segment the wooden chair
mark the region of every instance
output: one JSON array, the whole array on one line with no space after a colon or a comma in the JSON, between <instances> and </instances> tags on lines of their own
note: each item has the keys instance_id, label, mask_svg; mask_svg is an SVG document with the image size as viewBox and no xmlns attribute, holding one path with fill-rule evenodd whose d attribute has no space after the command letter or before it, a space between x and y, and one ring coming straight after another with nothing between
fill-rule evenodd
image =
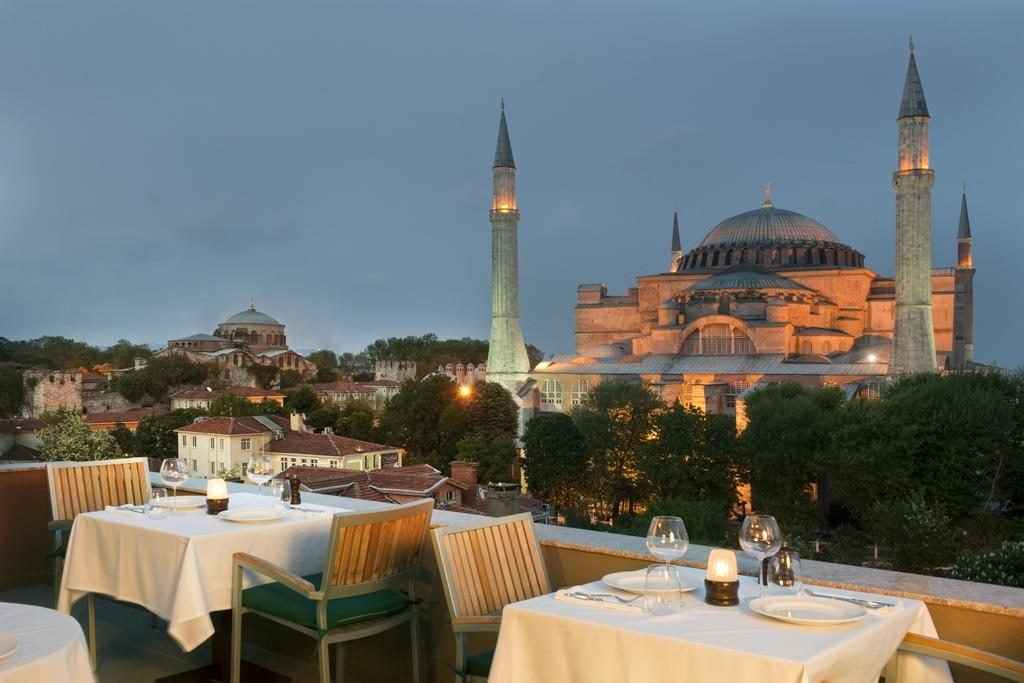
<instances>
[{"instance_id":1,"label":"wooden chair","mask_svg":"<svg viewBox=\"0 0 1024 683\"><path fill-rule=\"evenodd\" d=\"M990 673L1001 678L1018 683L1024 683L1024 663L971 647L943 640L915 634L907 634L899 647L899 651L923 655L940 659ZM895 667L890 667L885 676L886 683L899 683Z\"/></svg>"},{"instance_id":2,"label":"wooden chair","mask_svg":"<svg viewBox=\"0 0 1024 683\"><path fill-rule=\"evenodd\" d=\"M149 501L152 491L148 473L148 458L120 458L118 459L80 462L76 461L47 463L47 475L52 517L49 527L54 534L54 550L49 554L54 560L54 600L56 604L60 589L67 539L75 518L80 513L102 510L107 506L130 504L141 505ZM88 637L90 661L94 672L96 668L95 605L94 594L87 595L88 613Z\"/></svg>"},{"instance_id":3,"label":"wooden chair","mask_svg":"<svg viewBox=\"0 0 1024 683\"><path fill-rule=\"evenodd\" d=\"M320 682L328 683L330 676L329 646L336 643L336 683L342 682L344 656L342 643L368 637L408 622L411 630L413 680L418 683L420 677L417 612L414 585L414 570L429 527L434 501L430 498L372 513L340 513L333 516L329 548L322 574L299 577L257 557L244 553L235 553L233 563L232 609L233 613L231 683L240 683L242 616L251 612L289 627L318 641ZM243 569L275 581L243 590Z\"/></svg>"},{"instance_id":4,"label":"wooden chair","mask_svg":"<svg viewBox=\"0 0 1024 683\"><path fill-rule=\"evenodd\" d=\"M525 513L501 518L470 528L443 527L432 530L432 540L455 636L456 682L487 679L494 650L467 657L465 649L465 633L499 631L502 608L507 604L549 593L552 589L535 533L531 514Z\"/></svg>"}]
</instances>

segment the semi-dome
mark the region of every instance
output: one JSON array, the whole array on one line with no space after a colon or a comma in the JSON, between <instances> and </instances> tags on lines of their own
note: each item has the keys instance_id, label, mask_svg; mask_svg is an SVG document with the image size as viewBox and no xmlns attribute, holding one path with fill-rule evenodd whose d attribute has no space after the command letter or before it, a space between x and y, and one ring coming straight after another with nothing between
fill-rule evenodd
<instances>
[{"instance_id":1,"label":"semi-dome","mask_svg":"<svg viewBox=\"0 0 1024 683\"><path fill-rule=\"evenodd\" d=\"M764 245L806 242L839 243L839 239L832 231L812 218L796 212L778 208L767 202L761 208L739 214L726 219L713 228L699 245L703 247L721 245Z\"/></svg>"},{"instance_id":2,"label":"semi-dome","mask_svg":"<svg viewBox=\"0 0 1024 683\"><path fill-rule=\"evenodd\" d=\"M222 323L223 325L238 324L280 325L282 324L265 313L256 310L253 305L249 308L230 317Z\"/></svg>"},{"instance_id":3,"label":"semi-dome","mask_svg":"<svg viewBox=\"0 0 1024 683\"><path fill-rule=\"evenodd\" d=\"M804 286L790 279L766 270L742 268L716 274L695 284L691 289L695 291L704 291L770 289L807 290Z\"/></svg>"}]
</instances>

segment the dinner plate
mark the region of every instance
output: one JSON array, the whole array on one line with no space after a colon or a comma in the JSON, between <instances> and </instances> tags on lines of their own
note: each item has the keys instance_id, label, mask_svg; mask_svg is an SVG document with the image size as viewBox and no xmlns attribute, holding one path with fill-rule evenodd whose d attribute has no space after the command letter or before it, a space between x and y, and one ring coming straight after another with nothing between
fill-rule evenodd
<instances>
[{"instance_id":1,"label":"dinner plate","mask_svg":"<svg viewBox=\"0 0 1024 683\"><path fill-rule=\"evenodd\" d=\"M835 625L848 623L860 620L866 615L866 611L862 606L836 600L803 596L767 596L751 600L749 606L752 611L767 617L790 623L805 625Z\"/></svg>"},{"instance_id":2,"label":"dinner plate","mask_svg":"<svg viewBox=\"0 0 1024 683\"><path fill-rule=\"evenodd\" d=\"M206 496L185 495L187 496L173 496L153 500L152 503L155 507L160 507L178 509L183 509L200 508L206 506Z\"/></svg>"},{"instance_id":3,"label":"dinner plate","mask_svg":"<svg viewBox=\"0 0 1024 683\"><path fill-rule=\"evenodd\" d=\"M14 634L6 633L0 633L0 661L14 654L17 650L18 645L17 640Z\"/></svg>"},{"instance_id":4,"label":"dinner plate","mask_svg":"<svg viewBox=\"0 0 1024 683\"><path fill-rule=\"evenodd\" d=\"M674 582L668 582L662 572L651 578L657 583L653 586L645 586L646 570L637 570L613 573L603 577L601 581L613 588L635 594L655 594L677 592L687 592L695 590L697 586L688 582L685 577L680 576L678 584Z\"/></svg>"},{"instance_id":5,"label":"dinner plate","mask_svg":"<svg viewBox=\"0 0 1024 683\"><path fill-rule=\"evenodd\" d=\"M218 517L227 521L245 523L272 521L280 519L284 517L286 513L284 509L273 507L245 507L241 508L231 509L219 513Z\"/></svg>"}]
</instances>

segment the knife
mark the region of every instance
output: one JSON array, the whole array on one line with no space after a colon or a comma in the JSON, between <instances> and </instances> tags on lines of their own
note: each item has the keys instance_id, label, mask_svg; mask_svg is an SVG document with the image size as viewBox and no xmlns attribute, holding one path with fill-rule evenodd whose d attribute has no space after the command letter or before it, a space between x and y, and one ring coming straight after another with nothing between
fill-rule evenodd
<instances>
[{"instance_id":1,"label":"knife","mask_svg":"<svg viewBox=\"0 0 1024 683\"><path fill-rule=\"evenodd\" d=\"M838 600L847 602L872 609L878 609L886 607L896 607L895 603L865 599L842 595L822 593L815 592L805 588L805 592L815 597Z\"/></svg>"}]
</instances>

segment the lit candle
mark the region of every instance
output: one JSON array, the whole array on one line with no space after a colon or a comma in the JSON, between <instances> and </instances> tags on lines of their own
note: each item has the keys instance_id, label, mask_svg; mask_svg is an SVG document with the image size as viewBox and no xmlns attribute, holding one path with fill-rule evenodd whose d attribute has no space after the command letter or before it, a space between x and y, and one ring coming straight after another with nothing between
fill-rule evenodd
<instances>
[{"instance_id":1,"label":"lit candle","mask_svg":"<svg viewBox=\"0 0 1024 683\"><path fill-rule=\"evenodd\" d=\"M207 489L207 498L210 499L219 500L228 498L228 493L225 480L218 478L208 480Z\"/></svg>"},{"instance_id":2,"label":"lit candle","mask_svg":"<svg viewBox=\"0 0 1024 683\"><path fill-rule=\"evenodd\" d=\"M732 582L737 580L737 565L735 553L727 549L718 548L711 551L707 565L707 579L711 581L720 582Z\"/></svg>"}]
</instances>

